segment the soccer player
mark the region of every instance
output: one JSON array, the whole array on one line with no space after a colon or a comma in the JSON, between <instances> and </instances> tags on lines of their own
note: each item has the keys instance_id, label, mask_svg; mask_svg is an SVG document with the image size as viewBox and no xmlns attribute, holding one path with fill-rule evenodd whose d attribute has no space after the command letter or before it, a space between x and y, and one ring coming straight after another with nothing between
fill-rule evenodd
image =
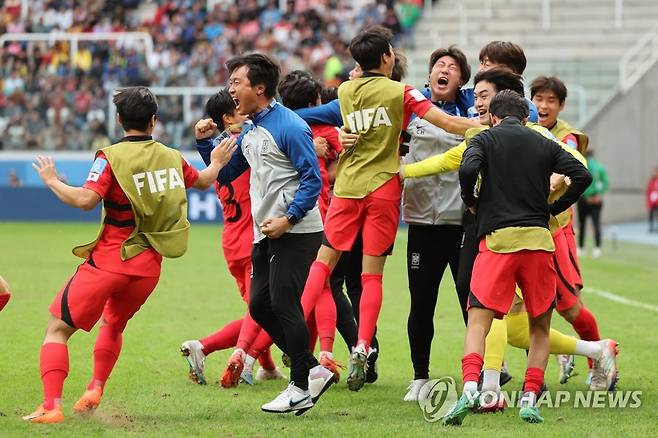
<instances>
[{"instance_id":1,"label":"soccer player","mask_svg":"<svg viewBox=\"0 0 658 438\"><path fill-rule=\"evenodd\" d=\"M382 302L382 275L386 257L391 252L398 226L401 186L397 173L399 168L398 148L401 131L413 113L451 132L462 133L469 127L477 126L477 122L449 115L434 106L419 91L390 79L395 58L391 45L391 32L381 27L376 26L360 32L350 43L350 53L363 70L363 77L345 82L338 88L342 119L346 121L350 131L360 134L357 144L340 155L333 195L325 225L325 239L310 270L304 293L316 293L323 288L342 252L351 249L358 231L362 229L363 245L363 267L358 340L351 357L347 382L350 389L357 391L364 385L368 351Z\"/></svg>"},{"instance_id":2,"label":"soccer player","mask_svg":"<svg viewBox=\"0 0 658 438\"><path fill-rule=\"evenodd\" d=\"M104 212L102 227L98 236L92 243L74 248L74 254L85 259L54 300L50 308L51 315L40 356L41 379L44 387L44 402L35 412L22 418L28 421L40 423L58 423L64 420L61 405L63 384L69 369L67 341L79 328L88 331L103 317L94 349L94 363L93 376L84 394L74 405L74 412L81 414L91 414L99 405L107 380L120 354L123 332L128 322L144 303L158 283L162 257L180 257L186 252L188 231L186 188L208 189L235 149L235 140L227 139L211 152L208 168L198 172L185 161L179 152L153 140L151 134L156 123L157 102L155 97L146 87L132 87L121 91L112 97L125 135L120 142L100 150L83 187L72 187L60 181L52 157L37 156L37 164L33 164L43 182L67 205L91 211L102 199Z\"/></svg>"},{"instance_id":3,"label":"soccer player","mask_svg":"<svg viewBox=\"0 0 658 438\"><path fill-rule=\"evenodd\" d=\"M599 341L600 337L597 319L594 315L584 304L580 295L583 283L579 268L573 228L573 215L570 211L566 211L556 218L559 226L556 232L556 268L558 275L558 304L556 309L560 315L570 323L582 340ZM567 89L564 83L557 77L539 76L532 81L530 89L532 99L538 108L539 114L539 124L549 130L560 140L581 152L586 152L589 141L587 136L559 118L559 114L565 107L567 95ZM608 388L608 383L599 372L594 379L593 364L589 359L590 375L588 379L591 389L598 390ZM558 356L560 367L561 380L569 380L573 368L573 358Z\"/></svg>"},{"instance_id":4,"label":"soccer player","mask_svg":"<svg viewBox=\"0 0 658 438\"><path fill-rule=\"evenodd\" d=\"M9 285L6 281L1 275L0 278L0 311L2 311L8 302L11 297L10 289Z\"/></svg>"},{"instance_id":5,"label":"soccer player","mask_svg":"<svg viewBox=\"0 0 658 438\"><path fill-rule=\"evenodd\" d=\"M584 165L555 142L525 127L528 115L528 107L523 96L508 89L495 95L489 109L493 127L478 134L469 140L459 172L462 197L467 207L477 213L477 233L480 251L474 264L469 301L469 314L462 366L464 387L462 397L443 418L443 424L460 425L471 406L477 405L477 384L482 370L485 338L494 317L500 317L508 312L514 297L516 283L523 291L529 317L530 343L527 368L520 416L525 422L543 422L535 403L544 381L543 376L549 354L548 341L551 314L555 299L555 279L552 255L554 247L548 224L549 215L559 214L573 204L591 181L591 176ZM572 180L565 194L552 204L547 202L552 173L564 174ZM483 175L477 198L473 195L479 175Z\"/></svg>"},{"instance_id":6,"label":"soccer player","mask_svg":"<svg viewBox=\"0 0 658 438\"><path fill-rule=\"evenodd\" d=\"M303 294L301 302L305 317L310 329L316 330L320 343L319 363L334 373L337 382L339 378L339 367L333 357L333 346L336 327L337 311L330 285L326 285L319 295ZM320 102L321 85L309 73L297 70L286 75L278 85L278 91L283 104L289 109L294 110L315 106ZM318 159L322 181L322 188L318 199L321 216L325 219L330 200L330 184L327 169L329 163L336 160L342 149L338 140L338 129L332 125L312 124L310 127L316 142L321 139L327 144L326 151Z\"/></svg>"},{"instance_id":7,"label":"soccer player","mask_svg":"<svg viewBox=\"0 0 658 438\"><path fill-rule=\"evenodd\" d=\"M402 198L402 218L408 224L407 269L411 302L407 326L411 357L415 374L403 401L417 401L422 387L428 382L431 345L434 333L433 319L440 285L445 269L449 266L456 285L459 268L459 256L463 233L462 223L463 205L460 195L457 171L422 178L405 180ZM429 87L433 104L449 113L457 115L466 114L472 103L461 104L457 98L461 88L470 78L470 67L464 53L454 46L436 49L431 55L429 62ZM440 152L444 152L462 141L463 137L448 133L420 118L413 118L405 130L410 136L409 151L404 158L404 163L413 163ZM469 292L466 288L466 293L458 296L465 324L467 319L466 306Z\"/></svg>"},{"instance_id":8,"label":"soccer player","mask_svg":"<svg viewBox=\"0 0 658 438\"><path fill-rule=\"evenodd\" d=\"M310 129L295 113L277 102L274 98L280 73L280 67L267 56L257 53L232 58L226 63L230 76L229 91L235 102L239 114L248 115L252 122L243 131L238 141L239 147L228 164L219 175L219 182L225 184L235 179L251 167L250 188L254 226L253 267L249 308L251 316L264 328L279 348L291 358L291 377L289 386L270 402L262 406L262 411L279 413L296 411L299 415L312 408L322 394L333 382L334 374L320 365L309 350L309 335L300 302L305 278L322 238L322 222L316 200L321 188L321 180ZM209 124L206 130L197 130L197 145L204 161L208 160L207 142L215 127Z\"/></svg>"},{"instance_id":9,"label":"soccer player","mask_svg":"<svg viewBox=\"0 0 658 438\"><path fill-rule=\"evenodd\" d=\"M207 384L204 373L206 357L213 352L235 346L236 350L232 355L220 380L221 387L234 387L241 380L248 384L253 384L253 366L257 357L261 365L256 376L260 380L284 378L273 362L269 348L271 340L252 318L247 310L244 318L230 322L220 330L202 339L185 341L180 348L188 362L190 379L199 384ZM253 226L249 193L249 171L225 186L215 182L215 189L222 206L224 214L224 225L222 233L222 248L230 272L236 281L242 299L248 304L251 272L251 251L253 239ZM222 133L237 138L247 117L237 113L234 102L226 88L212 96L206 104L206 112Z\"/></svg>"}]
</instances>

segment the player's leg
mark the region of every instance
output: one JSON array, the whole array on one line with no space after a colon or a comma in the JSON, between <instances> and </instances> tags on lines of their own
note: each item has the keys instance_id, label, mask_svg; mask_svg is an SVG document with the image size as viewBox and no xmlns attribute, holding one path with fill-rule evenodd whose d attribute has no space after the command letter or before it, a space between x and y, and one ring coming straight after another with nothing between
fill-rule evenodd
<instances>
[{"instance_id":1,"label":"player's leg","mask_svg":"<svg viewBox=\"0 0 658 438\"><path fill-rule=\"evenodd\" d=\"M408 228L407 261L407 269L410 297L410 308L407 324L407 330L411 356L414 372L414 377L403 400L408 401L417 401L419 397L419 391L429 379L429 368L431 344L434 334L434 312L436 305L441 278L448 263L447 259L443 256L443 248L440 227L410 224Z\"/></svg>"},{"instance_id":2,"label":"player's leg","mask_svg":"<svg viewBox=\"0 0 658 438\"><path fill-rule=\"evenodd\" d=\"M459 266L456 283L457 292L459 299L460 305L462 305L462 314L465 326L467 322L467 303L470 292L470 287L473 267L478 251L477 226L475 222L475 217L470 211L466 210L463 216L463 228L464 230L463 239L459 255Z\"/></svg>"},{"instance_id":3,"label":"player's leg","mask_svg":"<svg viewBox=\"0 0 658 438\"><path fill-rule=\"evenodd\" d=\"M42 423L51 423L60 422L64 420L61 410L61 404L63 385L69 371L69 360L67 344L68 340L76 330L80 328L86 331L90 331L101 316L106 301L110 295L116 282L121 280L123 276L102 271L85 262L77 268L76 272L68 281L53 301L49 309L52 317L47 326L45 338L40 353L40 368L44 394L43 404L33 413L22 418L28 421Z\"/></svg>"},{"instance_id":4,"label":"player's leg","mask_svg":"<svg viewBox=\"0 0 658 438\"><path fill-rule=\"evenodd\" d=\"M139 310L151 294L159 281L159 277L145 277L125 276L123 284L118 285L107 301L103 311L103 316L93 353L94 362L92 378L84 394L74 405L74 411L79 414L90 414L98 407L107 381L120 355L122 344L122 335L128 322Z\"/></svg>"},{"instance_id":5,"label":"player's leg","mask_svg":"<svg viewBox=\"0 0 658 438\"><path fill-rule=\"evenodd\" d=\"M349 252L344 252L341 256L340 260L332 273L330 283L337 312L337 317L336 328L343 338L345 342L349 352L351 352L351 348L356 345L357 339L357 327L353 312L352 305L343 290L343 285L346 279L346 268L351 255ZM359 288L361 287L359 282Z\"/></svg>"},{"instance_id":6,"label":"player's leg","mask_svg":"<svg viewBox=\"0 0 658 438\"><path fill-rule=\"evenodd\" d=\"M521 404L520 416L524 421L531 422L544 422L536 406L536 402L540 395L544 381L544 374L548 359L550 347L549 342L550 319L552 313L552 309L535 317L529 315L529 329L530 343Z\"/></svg>"},{"instance_id":7,"label":"player's leg","mask_svg":"<svg viewBox=\"0 0 658 438\"><path fill-rule=\"evenodd\" d=\"M602 204L598 203L590 206L592 221L594 230L595 242L595 246L592 254L594 259L600 257L601 253L601 222L600 217L602 208Z\"/></svg>"},{"instance_id":8,"label":"player's leg","mask_svg":"<svg viewBox=\"0 0 658 438\"><path fill-rule=\"evenodd\" d=\"M584 254L585 246L586 219L588 215L588 204L581 198L577 203L577 209L579 230L578 237L578 247L581 253Z\"/></svg>"},{"instance_id":9,"label":"player's leg","mask_svg":"<svg viewBox=\"0 0 658 438\"><path fill-rule=\"evenodd\" d=\"M323 291L314 310L317 330L320 346L319 360L320 364L334 373L335 382L337 383L340 379L339 368L339 364L334 360L333 353L333 349L337 320L337 310L330 287L326 287Z\"/></svg>"}]
</instances>

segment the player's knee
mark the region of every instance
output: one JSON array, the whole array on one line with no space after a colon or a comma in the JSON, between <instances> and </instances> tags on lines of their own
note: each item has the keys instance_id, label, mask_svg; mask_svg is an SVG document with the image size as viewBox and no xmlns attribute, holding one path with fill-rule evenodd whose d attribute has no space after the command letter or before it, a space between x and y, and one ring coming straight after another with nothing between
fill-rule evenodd
<instances>
[{"instance_id":1,"label":"player's knee","mask_svg":"<svg viewBox=\"0 0 658 438\"><path fill-rule=\"evenodd\" d=\"M564 319L570 323L573 323L577 318L580 312L581 307L582 307L579 302L576 302L573 306L567 309L559 311L558 312Z\"/></svg>"},{"instance_id":2,"label":"player's knee","mask_svg":"<svg viewBox=\"0 0 658 438\"><path fill-rule=\"evenodd\" d=\"M46 339L49 340L65 342L77 329L72 327L62 320L53 316L49 321L46 328Z\"/></svg>"}]
</instances>

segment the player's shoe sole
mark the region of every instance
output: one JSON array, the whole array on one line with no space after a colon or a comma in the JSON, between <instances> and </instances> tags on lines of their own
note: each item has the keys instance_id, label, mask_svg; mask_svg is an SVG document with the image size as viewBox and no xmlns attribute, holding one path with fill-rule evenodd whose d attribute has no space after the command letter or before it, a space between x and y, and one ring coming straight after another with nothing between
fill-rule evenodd
<instances>
[{"instance_id":1,"label":"player's shoe sole","mask_svg":"<svg viewBox=\"0 0 658 438\"><path fill-rule=\"evenodd\" d=\"M477 402L479 399L479 394L475 394L470 397L463 393L461 396L449 411L442 417L441 422L443 425L450 426L460 426L465 418L471 410L480 408Z\"/></svg>"},{"instance_id":2,"label":"player's shoe sole","mask_svg":"<svg viewBox=\"0 0 658 438\"><path fill-rule=\"evenodd\" d=\"M64 421L64 416L60 408L56 408L51 410L47 410L42 407L44 406L39 406L36 411L28 415L22 417L23 420L28 421L34 423L47 424L51 424L60 423Z\"/></svg>"},{"instance_id":3,"label":"player's shoe sole","mask_svg":"<svg viewBox=\"0 0 658 438\"><path fill-rule=\"evenodd\" d=\"M559 382L562 384L568 383L566 382L577 374L575 371L575 357L572 355L555 355L559 366Z\"/></svg>"},{"instance_id":4,"label":"player's shoe sole","mask_svg":"<svg viewBox=\"0 0 658 438\"><path fill-rule=\"evenodd\" d=\"M74 404L73 410L76 414L85 416L86 415L92 415L95 411L99 405L101 400L102 394L102 390L100 387L92 390L86 390L79 400Z\"/></svg>"}]
</instances>

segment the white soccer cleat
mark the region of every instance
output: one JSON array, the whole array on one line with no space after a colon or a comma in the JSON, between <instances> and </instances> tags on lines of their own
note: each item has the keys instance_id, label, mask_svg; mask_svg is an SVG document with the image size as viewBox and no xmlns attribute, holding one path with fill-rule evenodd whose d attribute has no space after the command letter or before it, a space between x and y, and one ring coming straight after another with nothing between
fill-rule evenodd
<instances>
[{"instance_id":1,"label":"white soccer cleat","mask_svg":"<svg viewBox=\"0 0 658 438\"><path fill-rule=\"evenodd\" d=\"M427 389L422 390L429 381L429 379L416 379L411 381L407 389L408 390L403 399L403 401L410 402L416 402L419 400L423 400L428 398L429 393Z\"/></svg>"},{"instance_id":2,"label":"white soccer cleat","mask_svg":"<svg viewBox=\"0 0 658 438\"><path fill-rule=\"evenodd\" d=\"M602 254L602 252L600 248L598 247L594 247L592 253L592 257L595 259L599 258Z\"/></svg>"},{"instance_id":3,"label":"white soccer cleat","mask_svg":"<svg viewBox=\"0 0 658 438\"><path fill-rule=\"evenodd\" d=\"M205 361L206 357L203 351L203 346L199 340L188 340L183 343L180 348L182 355L186 357L189 368L189 379L200 385L204 385L207 383L204 375L205 367Z\"/></svg>"},{"instance_id":4,"label":"white soccer cleat","mask_svg":"<svg viewBox=\"0 0 658 438\"><path fill-rule=\"evenodd\" d=\"M592 376L590 387L591 390L615 391L618 378L616 363L616 357L618 353L618 342L609 339L597 341L602 347L601 358L593 361Z\"/></svg>"},{"instance_id":5,"label":"white soccer cleat","mask_svg":"<svg viewBox=\"0 0 658 438\"><path fill-rule=\"evenodd\" d=\"M309 370L309 375L308 379L309 385L309 390L313 403L316 403L322 394L335 382L334 373L321 365L318 365Z\"/></svg>"},{"instance_id":6,"label":"white soccer cleat","mask_svg":"<svg viewBox=\"0 0 658 438\"><path fill-rule=\"evenodd\" d=\"M577 374L574 370L575 364L575 357L572 355L562 354L558 354L555 356L559 367L559 383L563 384L567 383L569 379Z\"/></svg>"},{"instance_id":7,"label":"white soccer cleat","mask_svg":"<svg viewBox=\"0 0 658 438\"><path fill-rule=\"evenodd\" d=\"M313 407L313 403L310 392L307 390L303 390L295 386L294 382L290 382L287 388L278 395L275 399L268 403L264 404L261 408L264 412L273 413L284 413L301 411L302 413Z\"/></svg>"},{"instance_id":8,"label":"white soccer cleat","mask_svg":"<svg viewBox=\"0 0 658 438\"><path fill-rule=\"evenodd\" d=\"M256 380L277 380L284 379L284 376L278 368L278 367L272 370L267 370L261 367L256 371Z\"/></svg>"}]
</instances>

